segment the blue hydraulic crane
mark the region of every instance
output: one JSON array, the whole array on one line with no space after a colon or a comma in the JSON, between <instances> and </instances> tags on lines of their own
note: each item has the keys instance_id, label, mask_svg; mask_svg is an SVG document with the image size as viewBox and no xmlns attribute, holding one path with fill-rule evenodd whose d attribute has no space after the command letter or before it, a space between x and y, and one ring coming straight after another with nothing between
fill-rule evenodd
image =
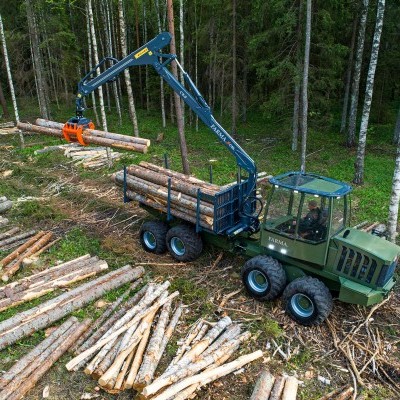
<instances>
[{"instance_id":1,"label":"blue hydraulic crane","mask_svg":"<svg viewBox=\"0 0 400 400\"><path fill-rule=\"evenodd\" d=\"M88 128L93 129L93 123L83 116L84 108L83 98L105 83L115 80L117 76L127 68L133 66L152 65L157 72L198 116L214 133L223 145L234 155L239 168L247 171L248 175L245 186L241 184L238 197L240 213L240 221L229 227L228 234L235 235L243 231L253 232L259 229L258 215L254 214L256 198L255 193L257 174L257 168L253 160L215 119L209 106L189 76L179 63L175 54L161 53L160 50L170 44L171 36L168 32L163 32L141 47L119 61L112 57L106 57L87 74L78 84L78 91L76 99L76 117L71 118L65 125L63 132L67 140L79 140L82 130ZM188 89L179 82L167 67L174 59L181 71ZM107 61L111 61L114 64L96 77L96 70Z\"/></svg>"}]
</instances>

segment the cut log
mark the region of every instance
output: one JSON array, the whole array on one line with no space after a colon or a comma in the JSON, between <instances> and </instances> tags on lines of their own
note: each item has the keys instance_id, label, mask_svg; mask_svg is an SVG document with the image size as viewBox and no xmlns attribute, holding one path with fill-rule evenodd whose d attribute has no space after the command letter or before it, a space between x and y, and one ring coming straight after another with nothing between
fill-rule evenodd
<instances>
[{"instance_id":1,"label":"cut log","mask_svg":"<svg viewBox=\"0 0 400 400\"><path fill-rule=\"evenodd\" d=\"M350 385L346 385L339 388L337 388L328 393L320 398L318 399L321 400L330 400L337 397L333 397L336 396L350 387Z\"/></svg>"},{"instance_id":2,"label":"cut log","mask_svg":"<svg viewBox=\"0 0 400 400\"><path fill-rule=\"evenodd\" d=\"M269 400L280 400L281 396L282 395L285 383L285 378L282 376L280 376L275 379L275 380Z\"/></svg>"},{"instance_id":3,"label":"cut log","mask_svg":"<svg viewBox=\"0 0 400 400\"><path fill-rule=\"evenodd\" d=\"M228 341L229 341L236 338L240 335L241 331L240 325L236 324L231 324L233 325L228 326L224 332L202 353L202 357L212 352L217 349L221 346Z\"/></svg>"},{"instance_id":4,"label":"cut log","mask_svg":"<svg viewBox=\"0 0 400 400\"><path fill-rule=\"evenodd\" d=\"M3 282L7 282L11 276L13 276L20 268L24 258L34 254L36 252L50 241L53 235L52 231L44 234L38 239L36 243L35 243L24 252L10 267L6 267L5 272L2 277Z\"/></svg>"},{"instance_id":5,"label":"cut log","mask_svg":"<svg viewBox=\"0 0 400 400\"><path fill-rule=\"evenodd\" d=\"M129 293L142 283L142 279L140 278L133 283L128 290L123 293L123 294L107 307L107 308L99 318L95 322L79 339L74 345L71 349L75 354L81 345L100 327L120 305L124 300L128 297Z\"/></svg>"},{"instance_id":6,"label":"cut log","mask_svg":"<svg viewBox=\"0 0 400 400\"><path fill-rule=\"evenodd\" d=\"M192 344L194 344L200 341L205 335L209 328L210 327L206 324L203 324L203 325L198 333L194 339L193 338Z\"/></svg>"},{"instance_id":7,"label":"cut log","mask_svg":"<svg viewBox=\"0 0 400 400\"><path fill-rule=\"evenodd\" d=\"M66 275L46 283L41 286L26 290L26 291L19 292L10 298L0 300L0 312L6 309L42 296L53 291L57 288L62 288L95 275L102 271L108 269L108 265L106 261L99 261L82 270L74 271Z\"/></svg>"},{"instance_id":8,"label":"cut log","mask_svg":"<svg viewBox=\"0 0 400 400\"><path fill-rule=\"evenodd\" d=\"M192 347L178 362L169 368L163 373L161 377L166 377L166 376L175 374L178 370L193 362L222 332L222 331L232 323L231 319L227 316L218 321L215 326L211 329L203 339Z\"/></svg>"},{"instance_id":9,"label":"cut log","mask_svg":"<svg viewBox=\"0 0 400 400\"><path fill-rule=\"evenodd\" d=\"M41 249L32 255L32 257L37 257L41 254L46 251L51 247L53 246L61 240L61 238L57 238L41 248Z\"/></svg>"},{"instance_id":10,"label":"cut log","mask_svg":"<svg viewBox=\"0 0 400 400\"><path fill-rule=\"evenodd\" d=\"M71 317L54 331L45 339L28 353L24 356L6 372L0 377L0 390L4 387L16 377L37 359L37 357L41 354L52 344L60 337L64 337L65 332L70 329L70 327L78 322L77 317Z\"/></svg>"},{"instance_id":11,"label":"cut log","mask_svg":"<svg viewBox=\"0 0 400 400\"><path fill-rule=\"evenodd\" d=\"M5 232L0 234L0 240L6 239L11 237L20 231L20 229L19 227L15 227ZM1 224L0 226L1 228Z\"/></svg>"},{"instance_id":12,"label":"cut log","mask_svg":"<svg viewBox=\"0 0 400 400\"><path fill-rule=\"evenodd\" d=\"M1 322L0 325L0 349L1 349L25 336L45 327L60 319L71 312L100 297L107 291L114 289L141 276L144 272L143 268L137 268L133 269L129 266L125 266L100 277L46 302L24 312L19 313L13 317Z\"/></svg>"},{"instance_id":13,"label":"cut log","mask_svg":"<svg viewBox=\"0 0 400 400\"><path fill-rule=\"evenodd\" d=\"M247 339L252 335L248 332L240 336L240 338L231 340L218 349L204 357L200 357L194 362L177 371L173 374L167 375L169 376L157 378L154 382L143 389L142 393L146 398L156 393L165 387L195 374L211 365L224 356L230 357L239 347L240 343Z\"/></svg>"},{"instance_id":14,"label":"cut log","mask_svg":"<svg viewBox=\"0 0 400 400\"><path fill-rule=\"evenodd\" d=\"M128 190L126 194L129 199L137 201L140 203L148 206L164 213L167 213L167 207L164 206L157 203L153 200ZM173 207L170 211L172 215L183 220L196 224L196 218L189 215L185 212L180 211ZM209 220L205 222L204 217L200 216L200 226L207 229L212 230L212 221Z\"/></svg>"},{"instance_id":15,"label":"cut log","mask_svg":"<svg viewBox=\"0 0 400 400\"><path fill-rule=\"evenodd\" d=\"M352 395L354 391L354 389L353 387L349 387L346 389L338 395L335 399L336 400L348 400Z\"/></svg>"},{"instance_id":16,"label":"cut log","mask_svg":"<svg viewBox=\"0 0 400 400\"><path fill-rule=\"evenodd\" d=\"M24 378L19 377L18 382L19 383L16 388L11 388L13 381L8 385L5 388L0 394L0 400L18 400L28 392L51 367L69 348L89 326L91 320L86 320L80 324L76 324L66 332L69 334L59 342L57 341L58 345L54 349L48 356L36 364L34 370L29 375ZM40 355L45 355L45 352Z\"/></svg>"},{"instance_id":17,"label":"cut log","mask_svg":"<svg viewBox=\"0 0 400 400\"><path fill-rule=\"evenodd\" d=\"M298 381L296 377L292 376L290 376L286 378L286 380L285 385L282 396L282 400L296 400L297 396L298 385Z\"/></svg>"},{"instance_id":18,"label":"cut log","mask_svg":"<svg viewBox=\"0 0 400 400\"><path fill-rule=\"evenodd\" d=\"M250 400L262 400L269 399L270 394L275 380L274 376L269 372L265 370L263 371L262 371L257 381L251 396Z\"/></svg>"},{"instance_id":19,"label":"cut log","mask_svg":"<svg viewBox=\"0 0 400 400\"><path fill-rule=\"evenodd\" d=\"M129 142L142 144L150 147L150 140L143 138L124 135L108 132L90 129L86 129L85 132L92 134L92 135L106 138ZM52 128L59 129L63 129L64 125L65 124L38 118L35 122L36 125Z\"/></svg>"},{"instance_id":20,"label":"cut log","mask_svg":"<svg viewBox=\"0 0 400 400\"><path fill-rule=\"evenodd\" d=\"M5 200L7 201L0 202L0 213L3 212L4 212L12 208L13 204L13 202L9 200Z\"/></svg>"},{"instance_id":21,"label":"cut log","mask_svg":"<svg viewBox=\"0 0 400 400\"><path fill-rule=\"evenodd\" d=\"M96 343L95 345L83 352L66 364L66 368L72 371L73 367L89 357L99 349L103 347L106 344L113 340L143 318L150 313L155 309L157 309L161 306L166 302L174 298L180 294L176 291L170 295L164 300L160 302L156 301L151 307L144 310L139 311L131 321L114 332L112 334Z\"/></svg>"},{"instance_id":22,"label":"cut log","mask_svg":"<svg viewBox=\"0 0 400 400\"><path fill-rule=\"evenodd\" d=\"M171 386L159 395L152 397L152 400L166 400L170 398L175 398L174 396L186 388L194 384L200 383L204 385L209 383L241 368L245 365L263 356L263 352L259 350L255 352L247 355L242 356L231 362L211 370L207 371L201 373L185 379Z\"/></svg>"},{"instance_id":23,"label":"cut log","mask_svg":"<svg viewBox=\"0 0 400 400\"><path fill-rule=\"evenodd\" d=\"M119 349L119 342L120 338L116 338L112 343L110 350L105 354L99 352L87 366L84 370L84 374L91 375L97 381L109 368L113 363L118 353ZM77 371L77 367L73 369Z\"/></svg>"},{"instance_id":24,"label":"cut log","mask_svg":"<svg viewBox=\"0 0 400 400\"><path fill-rule=\"evenodd\" d=\"M128 310L137 304L145 293L147 291L148 285L146 285L137 293L130 299L128 299L124 305L117 311L95 332L78 348L77 353L79 354L83 352L93 346L96 342L100 340L100 339L120 318L126 314Z\"/></svg>"},{"instance_id":25,"label":"cut log","mask_svg":"<svg viewBox=\"0 0 400 400\"><path fill-rule=\"evenodd\" d=\"M9 223L9 220L8 219L1 216L0 217L0 228L4 227L5 226Z\"/></svg>"},{"instance_id":26,"label":"cut log","mask_svg":"<svg viewBox=\"0 0 400 400\"><path fill-rule=\"evenodd\" d=\"M151 366L158 361L159 357L160 348L162 341L167 325L171 308L171 302L164 304L164 305L155 328L152 336L149 342L148 346L138 373L135 380L135 387L146 386L152 381L153 377L153 372L155 369Z\"/></svg>"},{"instance_id":27,"label":"cut log","mask_svg":"<svg viewBox=\"0 0 400 400\"><path fill-rule=\"evenodd\" d=\"M0 241L0 247L3 247L12 243L22 240L24 240L36 234L36 232L35 230L31 230L26 232L25 232Z\"/></svg>"},{"instance_id":28,"label":"cut log","mask_svg":"<svg viewBox=\"0 0 400 400\"><path fill-rule=\"evenodd\" d=\"M135 354L135 350L133 350L128 357L124 363L124 364L116 380L116 382L114 388L114 389L119 390L122 388L123 382L128 370L133 358L134 354Z\"/></svg>"}]
</instances>

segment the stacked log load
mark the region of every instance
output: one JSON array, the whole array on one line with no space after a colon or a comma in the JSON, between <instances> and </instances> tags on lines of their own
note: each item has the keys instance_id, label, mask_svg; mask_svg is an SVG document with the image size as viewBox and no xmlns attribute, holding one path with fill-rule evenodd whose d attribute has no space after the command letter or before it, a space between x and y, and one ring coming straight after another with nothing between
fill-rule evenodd
<instances>
[{"instance_id":1,"label":"stacked log load","mask_svg":"<svg viewBox=\"0 0 400 400\"><path fill-rule=\"evenodd\" d=\"M17 314L10 318L0 322L0 350L24 337L29 335L36 331L46 327L62 318L72 312L80 308L104 295L107 291L115 289L127 283L140 278L144 273L144 269L140 267L134 268L127 264L126 266L115 270L88 282L32 308Z\"/></svg>"},{"instance_id":2,"label":"stacked log load","mask_svg":"<svg viewBox=\"0 0 400 400\"><path fill-rule=\"evenodd\" d=\"M196 178L173 171L145 162L142 162L138 165L133 165L127 168L127 175L126 182L128 190L126 194L129 199L137 201L165 213L167 212L168 190L169 180L171 185L170 198L170 211L173 216L180 218L189 222L196 223L197 197L199 188L202 193L213 196L220 191L220 186L203 181ZM200 215L200 225L206 229L213 230L214 207L213 203L202 200L199 207ZM114 180L118 186L123 186L124 180L124 175L123 171L118 171L114 176Z\"/></svg>"},{"instance_id":3,"label":"stacked log load","mask_svg":"<svg viewBox=\"0 0 400 400\"><path fill-rule=\"evenodd\" d=\"M150 140L141 138L124 135L108 132L92 129L87 129L83 131L82 137L85 143L128 150L143 153L147 153L150 144ZM63 138L62 130L64 125L65 124L42 119L36 119L35 124L23 123L18 123L17 127L24 131L38 133L56 137Z\"/></svg>"},{"instance_id":4,"label":"stacked log load","mask_svg":"<svg viewBox=\"0 0 400 400\"><path fill-rule=\"evenodd\" d=\"M107 261L101 260L97 256L91 257L88 253L86 255L50 268L44 270L40 272L4 286L0 288L0 311L13 307L17 305L45 295L46 294L52 292L58 288L62 288L85 279L93 276L107 269L108 269Z\"/></svg>"},{"instance_id":5,"label":"stacked log load","mask_svg":"<svg viewBox=\"0 0 400 400\"><path fill-rule=\"evenodd\" d=\"M52 366L78 339L85 331L89 326L91 320L86 320L81 323L75 317L71 317L65 322L51 333L50 335L23 357L7 371L0 376L0 400L19 400L25 395Z\"/></svg>"},{"instance_id":6,"label":"stacked log load","mask_svg":"<svg viewBox=\"0 0 400 400\"><path fill-rule=\"evenodd\" d=\"M172 300L177 296L178 291L169 295L167 290L171 283L167 281L161 284L148 283L132 297L123 302L124 295L109 307L103 315L74 347L75 353L79 355L71 360L66 366L68 370L77 370L84 367L84 372L97 380L102 388L112 393L117 393L122 390L131 388L142 366L147 364L147 371L155 371L156 368L177 324L182 312L182 308L179 304L172 314Z\"/></svg>"}]
</instances>

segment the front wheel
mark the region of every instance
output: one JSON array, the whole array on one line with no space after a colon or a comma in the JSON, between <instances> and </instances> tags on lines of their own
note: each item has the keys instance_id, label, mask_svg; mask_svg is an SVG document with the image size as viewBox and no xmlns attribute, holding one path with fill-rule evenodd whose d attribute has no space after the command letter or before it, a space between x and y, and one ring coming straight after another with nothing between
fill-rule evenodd
<instances>
[{"instance_id":1,"label":"front wheel","mask_svg":"<svg viewBox=\"0 0 400 400\"><path fill-rule=\"evenodd\" d=\"M166 237L166 244L170 253L176 260L184 262L188 261L192 261L198 258L202 252L203 248L203 245L201 237L194 229L189 226L185 225L178 225L168 230Z\"/></svg>"},{"instance_id":2,"label":"front wheel","mask_svg":"<svg viewBox=\"0 0 400 400\"><path fill-rule=\"evenodd\" d=\"M286 275L280 263L274 258L262 255L260 255L252 258L246 262L242 268L241 273L242 280L249 294L258 300L263 301L272 300L278 297L282 292L286 284Z\"/></svg>"},{"instance_id":3,"label":"front wheel","mask_svg":"<svg viewBox=\"0 0 400 400\"><path fill-rule=\"evenodd\" d=\"M284 291L283 296L284 305L286 313L294 320L299 323L306 326L317 325L321 324L329 315L333 307L333 303L331 294L328 288L319 280L309 276L297 278L288 285Z\"/></svg>"},{"instance_id":4,"label":"front wheel","mask_svg":"<svg viewBox=\"0 0 400 400\"><path fill-rule=\"evenodd\" d=\"M166 240L166 236L168 229L168 225L161 221L146 221L141 227L139 236L141 244L145 251L150 252L156 254L161 254L165 253L167 249Z\"/></svg>"}]
</instances>

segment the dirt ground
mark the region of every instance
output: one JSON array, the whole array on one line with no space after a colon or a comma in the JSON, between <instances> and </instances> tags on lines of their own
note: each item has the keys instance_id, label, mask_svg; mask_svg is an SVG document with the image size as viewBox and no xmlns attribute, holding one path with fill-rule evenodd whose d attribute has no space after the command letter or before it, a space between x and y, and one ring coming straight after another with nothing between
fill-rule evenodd
<instances>
[{"instance_id":1,"label":"dirt ground","mask_svg":"<svg viewBox=\"0 0 400 400\"><path fill-rule=\"evenodd\" d=\"M114 186L108 170L103 170L95 176L81 173L61 155L44 160L30 156L21 160L12 149L2 148L0 152L0 175L6 171L13 171L12 175L4 178L17 192L32 196L40 203L62 214L62 219L45 218L37 220L14 213L14 222L31 223L35 228L52 229L61 237L73 229L79 228L94 240L98 240L108 262L127 260L131 265L145 265L147 274L154 279L170 279L173 288L179 290L186 307L182 320L168 348L159 370L172 358L178 338L186 333L189 326L202 316L211 322L227 314L253 333L252 339L242 347L241 354L260 349L265 352L263 359L248 366L240 374L227 376L209 385L198 393L198 399L238 400L249 399L257 377L263 368L267 368L275 375L283 374L296 375L301 382L298 395L299 399L317 399L334 389L348 384L356 387L360 399L400 399L400 366L398 345L400 341L400 297L398 291L384 304L370 315L371 309L343 304L335 301L334 310L327 323L317 327L307 328L296 324L284 314L280 300L265 304L254 301L241 289L240 270L244 259L207 246L201 258L192 263L178 264L168 255L154 256L142 250L138 240L138 232L143 221L150 217L135 203L123 204L121 189ZM132 391L115 396L96 390L96 382L82 372L68 373L63 364L72 357L66 354L25 398L41 400L44 387L49 386L49 399L80 399L84 393L99 393L98 399L132 399ZM12 350L0 352L0 369L9 368ZM25 346L23 341L11 347ZM363 372L357 378L357 371Z\"/></svg>"}]
</instances>

